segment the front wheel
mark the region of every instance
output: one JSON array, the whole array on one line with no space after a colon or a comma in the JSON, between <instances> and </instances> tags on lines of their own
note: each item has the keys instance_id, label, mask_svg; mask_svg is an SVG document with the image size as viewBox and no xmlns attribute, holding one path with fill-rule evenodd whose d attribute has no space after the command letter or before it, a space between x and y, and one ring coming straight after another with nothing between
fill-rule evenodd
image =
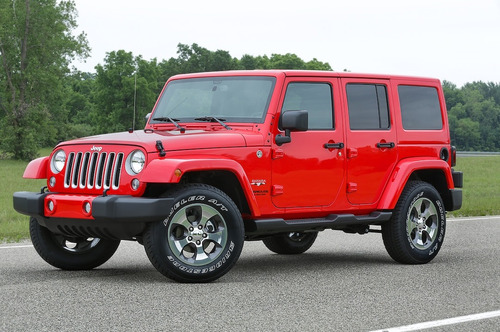
<instances>
[{"instance_id":1,"label":"front wheel","mask_svg":"<svg viewBox=\"0 0 500 332\"><path fill-rule=\"evenodd\" d=\"M263 239L264 245L270 250L278 254L300 254L305 252L312 246L315 241L317 237L318 232L293 232L289 233L276 235L268 238Z\"/></svg>"},{"instance_id":2,"label":"front wheel","mask_svg":"<svg viewBox=\"0 0 500 332\"><path fill-rule=\"evenodd\" d=\"M208 282L218 279L230 270L239 258L244 242L244 228L241 215L235 204L225 193L214 187L201 184L190 184L166 195L174 197L174 203L165 220L151 224L146 231L144 237L144 247L151 262L159 272L171 279L181 282Z\"/></svg>"},{"instance_id":3,"label":"front wheel","mask_svg":"<svg viewBox=\"0 0 500 332\"><path fill-rule=\"evenodd\" d=\"M425 182L419 181L412 181L407 184L397 204L390 221L382 225L382 234L385 247L391 257L398 262L408 264L421 264L429 262L437 255L443 243L445 232L446 221L444 205L439 194L433 186Z\"/></svg>"},{"instance_id":4,"label":"front wheel","mask_svg":"<svg viewBox=\"0 0 500 332\"><path fill-rule=\"evenodd\" d=\"M40 225L36 219L32 217L30 220L30 235L34 248L43 259L52 266L65 270L88 270L99 266L109 260L116 251L120 242L119 240L107 240L98 238L76 237L68 237L50 232L47 228Z\"/></svg>"}]
</instances>

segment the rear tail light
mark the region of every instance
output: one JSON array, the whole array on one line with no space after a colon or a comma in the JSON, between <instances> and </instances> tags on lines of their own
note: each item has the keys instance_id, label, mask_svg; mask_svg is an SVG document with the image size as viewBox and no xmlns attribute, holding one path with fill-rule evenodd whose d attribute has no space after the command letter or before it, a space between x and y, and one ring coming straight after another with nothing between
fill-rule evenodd
<instances>
[{"instance_id":1,"label":"rear tail light","mask_svg":"<svg viewBox=\"0 0 500 332\"><path fill-rule=\"evenodd\" d=\"M456 149L453 145L451 148L451 167L454 167L456 164Z\"/></svg>"}]
</instances>

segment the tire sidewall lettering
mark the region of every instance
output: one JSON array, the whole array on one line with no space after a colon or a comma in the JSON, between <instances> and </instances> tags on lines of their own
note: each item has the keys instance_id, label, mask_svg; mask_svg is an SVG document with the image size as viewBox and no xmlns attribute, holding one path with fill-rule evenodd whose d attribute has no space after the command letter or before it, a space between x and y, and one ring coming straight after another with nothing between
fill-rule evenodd
<instances>
[{"instance_id":1,"label":"tire sidewall lettering","mask_svg":"<svg viewBox=\"0 0 500 332\"><path fill-rule=\"evenodd\" d=\"M185 205L189 203L196 202L194 201L204 202L206 198L206 196L202 195L191 195L186 198L182 198L171 207L169 214L165 220L164 218L163 224L166 228L168 225L168 223L174 213Z\"/></svg>"},{"instance_id":2,"label":"tire sidewall lettering","mask_svg":"<svg viewBox=\"0 0 500 332\"><path fill-rule=\"evenodd\" d=\"M208 267L199 268L189 267L179 262L174 256L170 255L167 256L168 261L176 268L183 272L193 274L204 274L215 271L223 266L229 259L234 249L235 245L231 240L226 253L216 262L212 264Z\"/></svg>"}]
</instances>

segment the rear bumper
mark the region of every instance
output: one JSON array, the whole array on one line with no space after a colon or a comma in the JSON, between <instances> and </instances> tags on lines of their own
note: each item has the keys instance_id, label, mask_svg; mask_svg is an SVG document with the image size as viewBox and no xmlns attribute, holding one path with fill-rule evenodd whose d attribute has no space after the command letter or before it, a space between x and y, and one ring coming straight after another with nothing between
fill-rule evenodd
<instances>
[{"instance_id":1,"label":"rear bumper","mask_svg":"<svg viewBox=\"0 0 500 332\"><path fill-rule=\"evenodd\" d=\"M80 236L122 239L129 239L141 235L148 223L162 220L167 217L172 206L173 198L149 198L126 196L92 196L66 195L51 193L15 192L13 198L14 208L17 212L31 216L37 219L40 224L50 229L53 233L71 236ZM90 213L86 212L84 207L86 203L90 204ZM53 208L49 210L49 202Z\"/></svg>"},{"instance_id":2,"label":"rear bumper","mask_svg":"<svg viewBox=\"0 0 500 332\"><path fill-rule=\"evenodd\" d=\"M451 211L458 210L461 208L462 204L462 190L460 189L456 189L457 188L462 188L463 186L463 173L452 169L452 176L454 184L455 189L453 189L449 191L450 193L450 201L449 206L446 207L447 211Z\"/></svg>"},{"instance_id":3,"label":"rear bumper","mask_svg":"<svg viewBox=\"0 0 500 332\"><path fill-rule=\"evenodd\" d=\"M451 190L450 191L451 202L450 206L446 207L446 210L449 211L453 211L458 210L461 208L462 204L462 190L460 189L453 189Z\"/></svg>"}]
</instances>

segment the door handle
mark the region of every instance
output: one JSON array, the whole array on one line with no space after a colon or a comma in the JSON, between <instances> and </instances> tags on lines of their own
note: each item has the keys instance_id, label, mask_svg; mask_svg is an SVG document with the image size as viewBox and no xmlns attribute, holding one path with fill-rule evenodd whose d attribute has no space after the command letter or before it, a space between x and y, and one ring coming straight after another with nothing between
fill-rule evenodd
<instances>
[{"instance_id":1,"label":"door handle","mask_svg":"<svg viewBox=\"0 0 500 332\"><path fill-rule=\"evenodd\" d=\"M395 147L395 143L394 142L382 143L380 142L376 144L376 147L379 148L393 148Z\"/></svg>"},{"instance_id":2,"label":"door handle","mask_svg":"<svg viewBox=\"0 0 500 332\"><path fill-rule=\"evenodd\" d=\"M329 149L340 149L344 148L344 143L325 143L324 146L324 148Z\"/></svg>"}]
</instances>

